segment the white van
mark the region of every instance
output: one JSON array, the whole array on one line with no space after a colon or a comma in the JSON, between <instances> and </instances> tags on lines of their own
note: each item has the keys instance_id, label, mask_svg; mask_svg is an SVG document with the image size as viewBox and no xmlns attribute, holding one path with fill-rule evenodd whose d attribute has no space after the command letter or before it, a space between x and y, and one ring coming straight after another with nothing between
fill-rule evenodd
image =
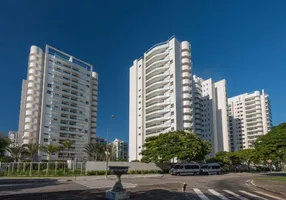
<instances>
[{"instance_id":1,"label":"white van","mask_svg":"<svg viewBox=\"0 0 286 200\"><path fill-rule=\"evenodd\" d=\"M210 174L208 175L213 174L221 174L221 168L220 164L216 163L209 163L205 164L202 164L201 169L201 173L204 174Z\"/></svg>"},{"instance_id":2,"label":"white van","mask_svg":"<svg viewBox=\"0 0 286 200\"><path fill-rule=\"evenodd\" d=\"M169 172L171 173L169 174L176 175L195 175L200 173L200 165L196 163L185 163L183 164L178 164L171 168Z\"/></svg>"}]
</instances>

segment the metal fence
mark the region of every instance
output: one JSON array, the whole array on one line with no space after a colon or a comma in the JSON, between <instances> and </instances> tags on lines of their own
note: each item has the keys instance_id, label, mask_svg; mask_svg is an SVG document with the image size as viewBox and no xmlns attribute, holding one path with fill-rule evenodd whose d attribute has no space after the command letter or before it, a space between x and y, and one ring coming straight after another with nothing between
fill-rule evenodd
<instances>
[{"instance_id":1,"label":"metal fence","mask_svg":"<svg viewBox=\"0 0 286 200\"><path fill-rule=\"evenodd\" d=\"M86 164L87 163L83 162L67 161L69 162L19 162L1 163L0 161L0 171L2 176L70 176L85 175L86 169Z\"/></svg>"}]
</instances>

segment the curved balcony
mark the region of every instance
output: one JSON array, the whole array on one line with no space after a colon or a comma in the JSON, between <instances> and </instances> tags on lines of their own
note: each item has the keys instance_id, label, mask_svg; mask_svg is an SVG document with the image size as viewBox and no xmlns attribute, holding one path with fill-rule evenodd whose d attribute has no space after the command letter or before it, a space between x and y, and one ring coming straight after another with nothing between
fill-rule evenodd
<instances>
[{"instance_id":1,"label":"curved balcony","mask_svg":"<svg viewBox=\"0 0 286 200\"><path fill-rule=\"evenodd\" d=\"M191 81L188 79L183 79L182 82L183 85L191 85Z\"/></svg>"},{"instance_id":2,"label":"curved balcony","mask_svg":"<svg viewBox=\"0 0 286 200\"><path fill-rule=\"evenodd\" d=\"M170 127L170 123L166 123L162 124L153 124L147 127L146 125L146 131L150 131L158 129L162 129Z\"/></svg>"},{"instance_id":3,"label":"curved balcony","mask_svg":"<svg viewBox=\"0 0 286 200\"><path fill-rule=\"evenodd\" d=\"M146 114L152 112L150 111L156 110L160 108L163 108L171 104L170 103L169 101L166 102L154 103L154 104L147 106L146 107Z\"/></svg>"},{"instance_id":4,"label":"curved balcony","mask_svg":"<svg viewBox=\"0 0 286 200\"><path fill-rule=\"evenodd\" d=\"M152 98L147 100L146 103L146 104L151 103L157 102L163 100L165 100L171 96L168 95L160 95L156 96Z\"/></svg>"},{"instance_id":5,"label":"curved balcony","mask_svg":"<svg viewBox=\"0 0 286 200\"><path fill-rule=\"evenodd\" d=\"M146 80L146 88L147 88L153 84L153 83L161 81L165 81L163 80L168 77L170 74L170 73L171 72L168 71L164 72L153 77L148 80Z\"/></svg>"},{"instance_id":6,"label":"curved balcony","mask_svg":"<svg viewBox=\"0 0 286 200\"><path fill-rule=\"evenodd\" d=\"M193 119L191 115L184 115L183 118L184 121L192 121L192 119Z\"/></svg>"},{"instance_id":7,"label":"curved balcony","mask_svg":"<svg viewBox=\"0 0 286 200\"><path fill-rule=\"evenodd\" d=\"M169 110L171 109L157 109L159 110L155 110L148 113L148 115L146 112L146 120L153 117L163 115L161 114L165 114L171 111Z\"/></svg>"},{"instance_id":8,"label":"curved balcony","mask_svg":"<svg viewBox=\"0 0 286 200\"><path fill-rule=\"evenodd\" d=\"M191 102L189 101L183 101L182 105L183 103L183 108L192 107Z\"/></svg>"},{"instance_id":9,"label":"curved balcony","mask_svg":"<svg viewBox=\"0 0 286 200\"><path fill-rule=\"evenodd\" d=\"M183 79L184 77L191 78L191 73L189 72L183 72L182 75Z\"/></svg>"},{"instance_id":10,"label":"curved balcony","mask_svg":"<svg viewBox=\"0 0 286 200\"><path fill-rule=\"evenodd\" d=\"M191 87L189 86L183 86L182 90L185 91L191 91Z\"/></svg>"},{"instance_id":11,"label":"curved balcony","mask_svg":"<svg viewBox=\"0 0 286 200\"><path fill-rule=\"evenodd\" d=\"M165 72L168 68L169 70L169 66L167 65L165 65L161 67L158 67L154 69L148 73L146 75L146 80L151 79L149 78L153 78L152 77Z\"/></svg>"},{"instance_id":12,"label":"curved balcony","mask_svg":"<svg viewBox=\"0 0 286 200\"><path fill-rule=\"evenodd\" d=\"M187 51L182 51L181 56L182 57L190 58L190 53Z\"/></svg>"},{"instance_id":13,"label":"curved balcony","mask_svg":"<svg viewBox=\"0 0 286 200\"><path fill-rule=\"evenodd\" d=\"M187 128L191 128L192 127L192 123L190 122L184 122L183 125L185 129Z\"/></svg>"},{"instance_id":14,"label":"curved balcony","mask_svg":"<svg viewBox=\"0 0 286 200\"><path fill-rule=\"evenodd\" d=\"M187 101L191 99L192 97L193 96L189 93L183 93L183 101L187 100Z\"/></svg>"},{"instance_id":15,"label":"curved balcony","mask_svg":"<svg viewBox=\"0 0 286 200\"><path fill-rule=\"evenodd\" d=\"M151 62L156 62L156 61L164 59L169 53L170 52L162 51L164 52L160 52L156 54L153 54L153 56L147 59L146 60L146 67L149 67L147 66L153 63Z\"/></svg>"},{"instance_id":16,"label":"curved balcony","mask_svg":"<svg viewBox=\"0 0 286 200\"><path fill-rule=\"evenodd\" d=\"M183 108L183 112L184 114L191 113L192 113L192 109L190 108Z\"/></svg>"},{"instance_id":17,"label":"curved balcony","mask_svg":"<svg viewBox=\"0 0 286 200\"><path fill-rule=\"evenodd\" d=\"M147 67L146 68L146 74L153 70L154 69L160 66L162 66L166 64L168 61L169 63L169 57L166 57L166 58L159 60L151 64Z\"/></svg>"},{"instance_id":18,"label":"curved balcony","mask_svg":"<svg viewBox=\"0 0 286 200\"><path fill-rule=\"evenodd\" d=\"M168 47L169 47L167 42L162 42L164 43L160 43L153 46L148 50L147 50L145 54L146 60L148 60L153 57L153 55L157 54L157 53L165 51Z\"/></svg>"},{"instance_id":19,"label":"curved balcony","mask_svg":"<svg viewBox=\"0 0 286 200\"><path fill-rule=\"evenodd\" d=\"M146 88L146 94L148 94L150 92L159 88L161 88L165 86L170 83L169 78L168 80L164 80L162 81L156 82L147 87Z\"/></svg>"},{"instance_id":20,"label":"curved balcony","mask_svg":"<svg viewBox=\"0 0 286 200\"><path fill-rule=\"evenodd\" d=\"M147 94L146 95L146 102L149 98L150 99L153 97L160 95L165 95L163 94L171 88L168 87L164 87L151 91Z\"/></svg>"},{"instance_id":21,"label":"curved balcony","mask_svg":"<svg viewBox=\"0 0 286 200\"><path fill-rule=\"evenodd\" d=\"M160 122L164 121L162 122L170 120L170 116L160 116L158 117L153 117L147 120L146 121L146 126L148 126L154 124L158 124L158 122Z\"/></svg>"}]
</instances>

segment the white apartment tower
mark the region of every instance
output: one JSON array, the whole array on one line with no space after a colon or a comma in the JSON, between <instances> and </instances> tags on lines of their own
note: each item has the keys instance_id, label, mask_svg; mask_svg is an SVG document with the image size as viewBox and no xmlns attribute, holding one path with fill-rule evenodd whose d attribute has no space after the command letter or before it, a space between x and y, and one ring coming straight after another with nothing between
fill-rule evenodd
<instances>
[{"instance_id":1,"label":"white apartment tower","mask_svg":"<svg viewBox=\"0 0 286 200\"><path fill-rule=\"evenodd\" d=\"M194 101L193 105L194 113L195 133L200 134L201 139L209 141L212 146L212 151L210 156L213 156L216 152L223 151L230 151L229 144L228 124L227 107L227 99L226 82L227 81L223 80L215 82L211 79L204 80L201 78L194 75L193 78L193 93Z\"/></svg>"},{"instance_id":2,"label":"white apartment tower","mask_svg":"<svg viewBox=\"0 0 286 200\"><path fill-rule=\"evenodd\" d=\"M231 151L236 151L241 149L254 148L254 143L259 136L264 135L271 129L272 125L271 107L269 97L263 89L262 92L256 91L252 93L247 93L233 97L228 99L228 105L229 125L230 141Z\"/></svg>"},{"instance_id":3,"label":"white apartment tower","mask_svg":"<svg viewBox=\"0 0 286 200\"><path fill-rule=\"evenodd\" d=\"M117 160L120 159L124 159L124 160L128 159L128 144L125 142L116 138L112 143L113 145L113 147L115 151L115 157Z\"/></svg>"},{"instance_id":4,"label":"white apartment tower","mask_svg":"<svg viewBox=\"0 0 286 200\"><path fill-rule=\"evenodd\" d=\"M133 65L130 69L130 85L129 118L129 160L141 160L140 153L145 140L148 137L173 130L194 129L194 124L192 116L193 112L192 107L192 73L191 50L190 44L187 41L179 42L174 36L167 41L154 46L144 53L143 57L134 60Z\"/></svg>"},{"instance_id":5,"label":"white apartment tower","mask_svg":"<svg viewBox=\"0 0 286 200\"><path fill-rule=\"evenodd\" d=\"M23 80L19 125L19 140L20 144L38 143L41 145L53 144L57 145L66 140L70 140L74 143L70 152L62 147L60 151L51 156L51 160L66 160L76 158L79 160L87 156L82 150L89 141L91 136L96 134L97 105L98 87L98 77L97 73L93 72L93 66L74 57L47 45L45 51L35 45L31 47L29 56L27 80ZM38 156L38 160L48 160L48 155L42 151Z\"/></svg>"}]
</instances>

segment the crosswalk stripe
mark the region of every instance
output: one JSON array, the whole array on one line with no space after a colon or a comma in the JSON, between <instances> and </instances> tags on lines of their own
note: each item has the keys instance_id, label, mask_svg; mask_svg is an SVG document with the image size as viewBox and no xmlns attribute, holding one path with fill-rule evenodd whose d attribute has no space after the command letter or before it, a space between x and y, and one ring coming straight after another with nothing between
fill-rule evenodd
<instances>
[{"instance_id":1,"label":"crosswalk stripe","mask_svg":"<svg viewBox=\"0 0 286 200\"><path fill-rule=\"evenodd\" d=\"M260 191L255 191L255 192L269 197L279 200L286 200L279 197L274 196Z\"/></svg>"},{"instance_id":2,"label":"crosswalk stripe","mask_svg":"<svg viewBox=\"0 0 286 200\"><path fill-rule=\"evenodd\" d=\"M193 189L202 200L211 200L203 194L199 189L195 188Z\"/></svg>"},{"instance_id":3,"label":"crosswalk stripe","mask_svg":"<svg viewBox=\"0 0 286 200\"><path fill-rule=\"evenodd\" d=\"M237 194L228 190L223 190L226 192L240 199L241 200L248 200L248 199Z\"/></svg>"},{"instance_id":4,"label":"crosswalk stripe","mask_svg":"<svg viewBox=\"0 0 286 200\"><path fill-rule=\"evenodd\" d=\"M256 195L245 191L239 190L239 192L247 195L253 197L258 198L264 200L268 200L264 198L263 197L259 196Z\"/></svg>"},{"instance_id":5,"label":"crosswalk stripe","mask_svg":"<svg viewBox=\"0 0 286 200\"><path fill-rule=\"evenodd\" d=\"M243 190L239 190L239 192L247 195L253 197L258 198L264 200L268 200L264 198L251 193L247 192Z\"/></svg>"},{"instance_id":6,"label":"crosswalk stripe","mask_svg":"<svg viewBox=\"0 0 286 200\"><path fill-rule=\"evenodd\" d=\"M223 200L230 200L219 193L212 189L208 189L210 192L219 198Z\"/></svg>"}]
</instances>

